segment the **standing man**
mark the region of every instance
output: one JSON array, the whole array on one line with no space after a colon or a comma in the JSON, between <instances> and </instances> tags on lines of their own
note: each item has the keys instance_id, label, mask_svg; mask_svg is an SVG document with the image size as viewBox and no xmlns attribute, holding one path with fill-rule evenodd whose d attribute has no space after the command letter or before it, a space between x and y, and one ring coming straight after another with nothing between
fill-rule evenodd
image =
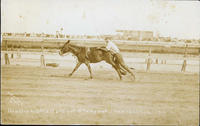
<instances>
[{"instance_id":1,"label":"standing man","mask_svg":"<svg viewBox=\"0 0 200 126\"><path fill-rule=\"evenodd\" d=\"M110 38L105 38L106 45L106 49L109 50L114 57L114 62L116 63L117 67L121 69L121 66L123 68L131 74L134 78L135 80L135 76L134 75L130 70L125 64L121 54L120 55L120 51L117 46L117 45L112 42Z\"/></svg>"}]
</instances>

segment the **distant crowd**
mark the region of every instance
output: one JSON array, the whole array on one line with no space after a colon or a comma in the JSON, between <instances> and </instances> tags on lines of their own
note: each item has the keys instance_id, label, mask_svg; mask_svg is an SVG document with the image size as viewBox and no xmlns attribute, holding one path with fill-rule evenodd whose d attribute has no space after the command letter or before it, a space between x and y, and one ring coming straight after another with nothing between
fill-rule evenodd
<instances>
[{"instance_id":1,"label":"distant crowd","mask_svg":"<svg viewBox=\"0 0 200 126\"><path fill-rule=\"evenodd\" d=\"M200 39L182 39L167 37L159 37L161 36L154 37L152 32L137 32L129 34L125 33L119 34L120 33L113 35L100 35L102 36L94 35L66 35L57 33L55 34L36 33L28 33L24 32L26 33L2 33L2 37L36 37L56 38L60 38L75 39L98 39L108 37L113 39L111 40L118 40L141 41L150 41L167 42L179 42L192 43L196 43L200 44Z\"/></svg>"}]
</instances>

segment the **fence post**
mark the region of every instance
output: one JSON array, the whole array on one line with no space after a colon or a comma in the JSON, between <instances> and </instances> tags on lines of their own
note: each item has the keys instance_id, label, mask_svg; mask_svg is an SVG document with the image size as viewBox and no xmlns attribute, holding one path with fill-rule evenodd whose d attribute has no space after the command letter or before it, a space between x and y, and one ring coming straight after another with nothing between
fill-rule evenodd
<instances>
[{"instance_id":1,"label":"fence post","mask_svg":"<svg viewBox=\"0 0 200 126\"><path fill-rule=\"evenodd\" d=\"M158 59L157 57L155 63L158 64Z\"/></svg>"},{"instance_id":2,"label":"fence post","mask_svg":"<svg viewBox=\"0 0 200 126\"><path fill-rule=\"evenodd\" d=\"M184 59L182 67L181 72L185 72L186 70L186 66L187 64L186 59Z\"/></svg>"},{"instance_id":3,"label":"fence post","mask_svg":"<svg viewBox=\"0 0 200 126\"><path fill-rule=\"evenodd\" d=\"M146 70L148 73L150 71L151 61L151 49L150 47L149 52L147 61L147 65Z\"/></svg>"},{"instance_id":4,"label":"fence post","mask_svg":"<svg viewBox=\"0 0 200 126\"><path fill-rule=\"evenodd\" d=\"M10 64L8 53L7 54L8 49L7 40L5 40L5 46L6 52L4 56L5 58L5 64L8 65Z\"/></svg>"},{"instance_id":5,"label":"fence post","mask_svg":"<svg viewBox=\"0 0 200 126\"><path fill-rule=\"evenodd\" d=\"M162 58L161 63L162 64L164 64L164 60Z\"/></svg>"},{"instance_id":6,"label":"fence post","mask_svg":"<svg viewBox=\"0 0 200 126\"><path fill-rule=\"evenodd\" d=\"M165 65L167 63L165 59L164 62Z\"/></svg>"},{"instance_id":7,"label":"fence post","mask_svg":"<svg viewBox=\"0 0 200 126\"><path fill-rule=\"evenodd\" d=\"M5 53L5 64L8 65L10 64L9 57L7 53Z\"/></svg>"},{"instance_id":8,"label":"fence post","mask_svg":"<svg viewBox=\"0 0 200 126\"><path fill-rule=\"evenodd\" d=\"M46 66L44 56L42 53L40 60L41 62L41 67L45 67Z\"/></svg>"},{"instance_id":9,"label":"fence post","mask_svg":"<svg viewBox=\"0 0 200 126\"><path fill-rule=\"evenodd\" d=\"M13 45L11 45L11 59L15 58L14 57L13 50Z\"/></svg>"},{"instance_id":10,"label":"fence post","mask_svg":"<svg viewBox=\"0 0 200 126\"><path fill-rule=\"evenodd\" d=\"M187 61L187 52L188 44L186 44L184 56L183 66L182 64L181 72L185 72L186 71Z\"/></svg>"},{"instance_id":11,"label":"fence post","mask_svg":"<svg viewBox=\"0 0 200 126\"><path fill-rule=\"evenodd\" d=\"M20 47L20 41L18 41L18 43L17 54L17 58L20 59L21 58Z\"/></svg>"},{"instance_id":12,"label":"fence post","mask_svg":"<svg viewBox=\"0 0 200 126\"><path fill-rule=\"evenodd\" d=\"M43 46L44 41L43 39L41 46L41 51L42 53L40 58L41 66L41 67L45 67L46 65L44 55L44 51L43 53L44 49L44 44Z\"/></svg>"}]
</instances>

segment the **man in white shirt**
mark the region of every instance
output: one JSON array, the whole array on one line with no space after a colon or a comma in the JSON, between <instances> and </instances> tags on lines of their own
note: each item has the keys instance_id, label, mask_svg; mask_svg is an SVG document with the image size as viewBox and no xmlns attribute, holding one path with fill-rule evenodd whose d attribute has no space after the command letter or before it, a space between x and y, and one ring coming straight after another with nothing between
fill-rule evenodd
<instances>
[{"instance_id":1,"label":"man in white shirt","mask_svg":"<svg viewBox=\"0 0 200 126\"><path fill-rule=\"evenodd\" d=\"M106 48L110 51L115 54L120 52L118 48L111 40L107 39L106 40Z\"/></svg>"},{"instance_id":2,"label":"man in white shirt","mask_svg":"<svg viewBox=\"0 0 200 126\"><path fill-rule=\"evenodd\" d=\"M116 61L118 59L122 59L123 62L123 59L120 53L120 51L117 46L117 45L112 42L111 39L107 38L105 38L106 45L106 49L111 52L111 53L114 57L114 61Z\"/></svg>"},{"instance_id":3,"label":"man in white shirt","mask_svg":"<svg viewBox=\"0 0 200 126\"><path fill-rule=\"evenodd\" d=\"M127 71L135 78L133 74L130 70L125 64L122 56L120 53L120 51L117 46L117 45L112 42L109 38L107 38L105 39L106 43L106 49L109 50L114 57L114 61L116 64L118 68L123 68ZM120 71L122 72L126 72L122 69L120 69L124 71ZM122 67L120 67L121 64Z\"/></svg>"}]
</instances>

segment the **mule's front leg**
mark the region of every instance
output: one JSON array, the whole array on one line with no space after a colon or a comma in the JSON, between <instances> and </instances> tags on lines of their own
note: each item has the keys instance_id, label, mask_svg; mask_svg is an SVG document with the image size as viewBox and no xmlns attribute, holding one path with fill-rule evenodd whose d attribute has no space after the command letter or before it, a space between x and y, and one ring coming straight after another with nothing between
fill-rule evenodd
<instances>
[{"instance_id":1,"label":"mule's front leg","mask_svg":"<svg viewBox=\"0 0 200 126\"><path fill-rule=\"evenodd\" d=\"M91 70L90 64L89 63L85 63L86 67L87 66L90 73L90 79L94 78L93 77Z\"/></svg>"},{"instance_id":2,"label":"mule's front leg","mask_svg":"<svg viewBox=\"0 0 200 126\"><path fill-rule=\"evenodd\" d=\"M82 63L80 62L78 62L75 67L74 70L67 76L71 77L74 72L79 68Z\"/></svg>"}]
</instances>

